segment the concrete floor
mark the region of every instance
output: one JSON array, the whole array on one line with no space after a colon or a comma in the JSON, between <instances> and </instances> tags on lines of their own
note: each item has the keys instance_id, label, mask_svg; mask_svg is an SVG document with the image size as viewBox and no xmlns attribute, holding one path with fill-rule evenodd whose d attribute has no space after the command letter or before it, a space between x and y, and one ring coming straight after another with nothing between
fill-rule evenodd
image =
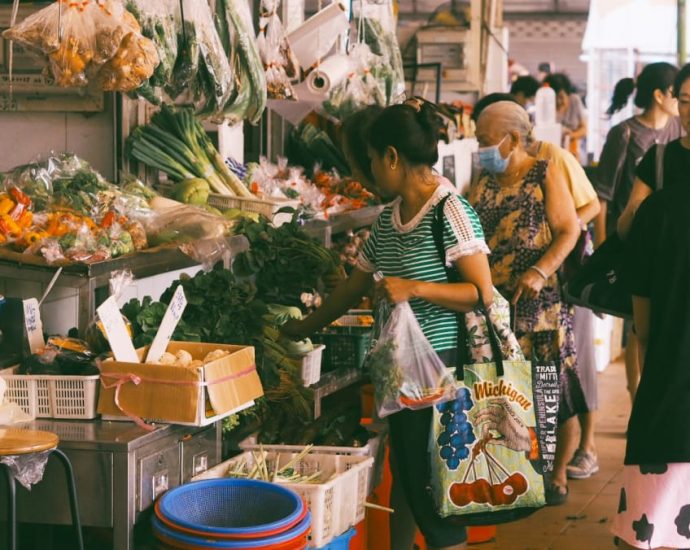
<instances>
[{"instance_id":1,"label":"concrete floor","mask_svg":"<svg viewBox=\"0 0 690 550\"><path fill-rule=\"evenodd\" d=\"M598 415L596 432L600 470L598 474L589 479L569 482L569 500L564 506L548 507L537 512L527 519L498 527L496 541L472 546L472 550L611 550L615 548L610 530L610 526L617 509L625 446L625 435L630 408L630 403L626 387L624 364L616 361L598 376L600 410Z\"/></svg>"}]
</instances>

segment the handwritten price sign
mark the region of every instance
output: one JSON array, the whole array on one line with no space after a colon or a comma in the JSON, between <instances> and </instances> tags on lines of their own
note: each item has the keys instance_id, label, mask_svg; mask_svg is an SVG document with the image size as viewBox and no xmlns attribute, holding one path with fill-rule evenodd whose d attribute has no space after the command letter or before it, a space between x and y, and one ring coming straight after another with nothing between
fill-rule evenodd
<instances>
[{"instance_id":1,"label":"handwritten price sign","mask_svg":"<svg viewBox=\"0 0 690 550\"><path fill-rule=\"evenodd\" d=\"M157 363L167 348L176 327L182 316L187 304L187 300L181 285L179 285L176 290L168 307L162 321L159 329L149 350L146 360L147 363Z\"/></svg>"}]
</instances>

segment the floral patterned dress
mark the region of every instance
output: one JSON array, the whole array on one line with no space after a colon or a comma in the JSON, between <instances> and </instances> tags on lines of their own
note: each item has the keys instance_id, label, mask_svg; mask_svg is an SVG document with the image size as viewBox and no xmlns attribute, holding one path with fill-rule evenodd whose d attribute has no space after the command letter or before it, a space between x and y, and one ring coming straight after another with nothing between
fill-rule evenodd
<instances>
[{"instance_id":1,"label":"floral patterned dress","mask_svg":"<svg viewBox=\"0 0 690 550\"><path fill-rule=\"evenodd\" d=\"M491 253L489 257L493 282L501 294L509 299L513 296L520 277L545 254L553 239L546 215L544 189L547 161L537 161L523 180L511 185L500 185L492 174L484 173L470 194L470 201L480 218ZM573 309L563 302L557 273L548 278L537 299L521 298L514 311L515 333L526 357L549 362L559 362L561 372L561 399L559 409L559 422L563 421L588 410L577 372L577 361L573 329Z\"/></svg>"}]
</instances>

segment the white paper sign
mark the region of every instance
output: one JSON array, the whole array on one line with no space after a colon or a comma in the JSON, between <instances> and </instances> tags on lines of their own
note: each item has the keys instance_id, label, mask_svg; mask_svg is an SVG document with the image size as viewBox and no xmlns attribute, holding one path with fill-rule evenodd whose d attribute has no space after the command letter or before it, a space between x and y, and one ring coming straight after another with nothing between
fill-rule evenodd
<instances>
[{"instance_id":1,"label":"white paper sign","mask_svg":"<svg viewBox=\"0 0 690 550\"><path fill-rule=\"evenodd\" d=\"M182 316L187 304L186 296L185 296L182 285L179 285L176 290L168 307L146 358L146 363L157 363L166 350L171 339L174 331Z\"/></svg>"},{"instance_id":2,"label":"white paper sign","mask_svg":"<svg viewBox=\"0 0 690 550\"><path fill-rule=\"evenodd\" d=\"M37 299L33 298L23 301L24 319L30 351L33 354L38 353L41 349L45 347L45 343L43 335L43 330L38 301Z\"/></svg>"},{"instance_id":3,"label":"white paper sign","mask_svg":"<svg viewBox=\"0 0 690 550\"><path fill-rule=\"evenodd\" d=\"M115 359L122 362L139 363L139 359L115 299L112 295L97 309L98 316L103 326Z\"/></svg>"}]
</instances>

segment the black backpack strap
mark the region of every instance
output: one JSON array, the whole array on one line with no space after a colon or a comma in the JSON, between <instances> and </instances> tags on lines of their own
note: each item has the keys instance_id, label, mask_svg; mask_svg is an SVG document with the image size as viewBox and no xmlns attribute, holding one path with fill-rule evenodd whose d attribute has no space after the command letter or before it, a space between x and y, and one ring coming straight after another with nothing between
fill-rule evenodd
<instances>
[{"instance_id":1,"label":"black backpack strap","mask_svg":"<svg viewBox=\"0 0 690 550\"><path fill-rule=\"evenodd\" d=\"M445 217L444 212L445 204L453 193L449 193L439 201L435 208L432 226L432 233L436 249L446 271L449 283L462 282L456 267L446 265L446 253L443 234ZM459 363L456 373L457 378L462 381L464 377L463 365L470 363L467 341L467 332L465 323L464 314L460 313L456 316L458 320L458 334L457 351ZM477 308L485 317L487 326L487 331L494 356L498 376L504 375L502 352L498 337L492 324L487 310L480 296Z\"/></svg>"}]
</instances>

